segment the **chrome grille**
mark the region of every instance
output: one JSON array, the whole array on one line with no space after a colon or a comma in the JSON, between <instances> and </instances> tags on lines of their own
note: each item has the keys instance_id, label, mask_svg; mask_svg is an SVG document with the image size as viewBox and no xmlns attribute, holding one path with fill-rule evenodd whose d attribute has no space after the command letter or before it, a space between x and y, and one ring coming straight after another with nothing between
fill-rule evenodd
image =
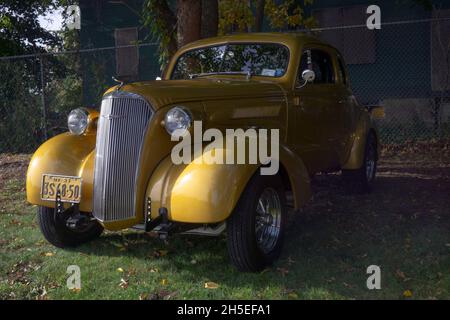
<instances>
[{"instance_id":1,"label":"chrome grille","mask_svg":"<svg viewBox=\"0 0 450 320\"><path fill-rule=\"evenodd\" d=\"M97 132L94 183L94 191L93 216L102 221L116 221L129 219L135 216L136 183L139 167L140 154L147 126L153 113L151 107L141 96L123 91L116 91L103 98Z\"/></svg>"}]
</instances>

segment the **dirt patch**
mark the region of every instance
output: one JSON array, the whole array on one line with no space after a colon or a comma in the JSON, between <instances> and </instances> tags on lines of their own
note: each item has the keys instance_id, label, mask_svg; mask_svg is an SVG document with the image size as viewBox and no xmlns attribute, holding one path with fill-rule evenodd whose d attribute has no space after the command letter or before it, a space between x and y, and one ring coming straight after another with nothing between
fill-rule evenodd
<instances>
[{"instance_id":1,"label":"dirt patch","mask_svg":"<svg viewBox=\"0 0 450 320\"><path fill-rule=\"evenodd\" d=\"M13 179L19 179L25 183L25 177L29 162L32 156L28 154L0 154L0 190L5 184L5 183Z\"/></svg>"}]
</instances>

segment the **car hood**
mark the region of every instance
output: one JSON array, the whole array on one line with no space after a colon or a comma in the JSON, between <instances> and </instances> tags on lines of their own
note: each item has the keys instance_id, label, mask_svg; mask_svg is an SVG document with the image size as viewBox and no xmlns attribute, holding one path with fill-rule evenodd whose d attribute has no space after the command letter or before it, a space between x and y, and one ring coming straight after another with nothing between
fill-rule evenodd
<instances>
[{"instance_id":1,"label":"car hood","mask_svg":"<svg viewBox=\"0 0 450 320\"><path fill-rule=\"evenodd\" d=\"M220 79L201 78L203 79L183 80L165 80L155 81L137 82L124 85L120 90L135 93L140 95L147 99L155 109L158 109L171 104L195 101L237 99L256 97L266 97L283 95L283 88L278 84L273 82L252 80ZM107 93L117 89L119 87L113 87Z\"/></svg>"}]
</instances>

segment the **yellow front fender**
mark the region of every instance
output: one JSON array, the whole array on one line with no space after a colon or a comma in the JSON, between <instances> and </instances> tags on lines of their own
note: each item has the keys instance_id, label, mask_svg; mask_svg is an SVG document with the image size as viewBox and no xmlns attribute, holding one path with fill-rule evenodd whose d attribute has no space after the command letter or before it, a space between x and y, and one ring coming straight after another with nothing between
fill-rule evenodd
<instances>
[{"instance_id":1,"label":"yellow front fender","mask_svg":"<svg viewBox=\"0 0 450 320\"><path fill-rule=\"evenodd\" d=\"M197 163L193 162L189 164L174 165L170 156L161 162L152 175L146 193L146 197L151 200L151 217L156 219L160 207L168 208L169 220L178 222L193 223L217 223L225 220L230 216L249 180L259 170L259 165L239 164L217 164ZM282 146L280 152L280 167L287 172L289 181L294 197L295 207L300 208L310 197L309 177L303 162L296 155ZM226 153L225 148L221 152ZM203 157L208 156L203 153Z\"/></svg>"},{"instance_id":2,"label":"yellow front fender","mask_svg":"<svg viewBox=\"0 0 450 320\"><path fill-rule=\"evenodd\" d=\"M63 133L50 139L40 146L34 154L29 164L26 180L26 185L27 201L32 204L41 206L54 207L54 203L50 201L41 200L41 189L42 175L46 174L72 176L77 176L82 177L82 182L80 210L86 212L92 212L93 174L94 170L95 146L95 134L89 134L78 136L67 133Z\"/></svg>"}]
</instances>

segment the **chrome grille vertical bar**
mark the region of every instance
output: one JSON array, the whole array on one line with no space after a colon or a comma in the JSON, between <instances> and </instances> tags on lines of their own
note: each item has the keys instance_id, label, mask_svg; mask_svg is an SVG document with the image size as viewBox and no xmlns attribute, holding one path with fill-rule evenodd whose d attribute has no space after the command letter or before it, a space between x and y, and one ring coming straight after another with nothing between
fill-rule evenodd
<instances>
[{"instance_id":1,"label":"chrome grille vertical bar","mask_svg":"<svg viewBox=\"0 0 450 320\"><path fill-rule=\"evenodd\" d=\"M151 107L143 98L138 95L126 92L117 91L103 98L97 134L94 182L94 200L93 213L96 218L102 221L117 221L133 218L135 214L136 190L136 179L138 175L140 154L147 127L153 113Z\"/></svg>"}]
</instances>

